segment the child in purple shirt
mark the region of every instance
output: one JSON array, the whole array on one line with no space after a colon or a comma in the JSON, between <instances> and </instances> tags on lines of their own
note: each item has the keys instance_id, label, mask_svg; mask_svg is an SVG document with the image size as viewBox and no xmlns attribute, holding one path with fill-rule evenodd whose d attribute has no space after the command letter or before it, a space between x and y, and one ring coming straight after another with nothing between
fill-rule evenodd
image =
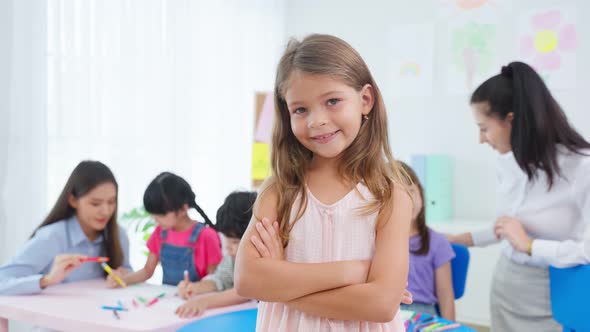
<instances>
[{"instance_id":1,"label":"child in purple shirt","mask_svg":"<svg viewBox=\"0 0 590 332\"><path fill-rule=\"evenodd\" d=\"M406 163L399 162L411 178L413 183L410 190L414 204L412 223L410 233L410 259L408 279L408 290L412 293L414 302L410 305L402 304L402 309L417 311L439 316L436 308L437 304L441 317L454 321L455 315L454 295L450 262L456 256L449 242L444 235L436 232L426 226L423 189L414 171Z\"/></svg>"}]
</instances>

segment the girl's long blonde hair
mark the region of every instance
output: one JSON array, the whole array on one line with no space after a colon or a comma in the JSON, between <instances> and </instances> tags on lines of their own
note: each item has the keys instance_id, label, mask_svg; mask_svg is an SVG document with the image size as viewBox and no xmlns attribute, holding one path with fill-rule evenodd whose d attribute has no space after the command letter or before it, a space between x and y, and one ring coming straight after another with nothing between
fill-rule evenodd
<instances>
[{"instance_id":1,"label":"girl's long blonde hair","mask_svg":"<svg viewBox=\"0 0 590 332\"><path fill-rule=\"evenodd\" d=\"M294 223L290 223L291 209L297 197L301 195L296 221L304 212L307 201L305 186L305 174L309 167L313 154L298 141L292 132L289 113L285 98L288 80L295 71L318 75L325 75L341 81L359 91L368 83L372 86L374 94L374 105L367 119L363 119L359 133L352 143L342 154L338 170L343 179L351 183L362 182L370 191L375 199L367 205L367 212L371 213L385 208L386 215L391 213L391 201L395 184L403 184L402 177L407 177L393 158L389 143L386 111L380 91L367 66L361 57L348 43L334 36L316 34L305 37L301 42L291 38L278 66L274 90L275 108L276 113L273 131L271 151L271 164L273 175L265 184L259 197L263 197L270 188L278 193L277 214L280 230L280 235L284 245L288 242L290 229Z\"/></svg>"}]
</instances>

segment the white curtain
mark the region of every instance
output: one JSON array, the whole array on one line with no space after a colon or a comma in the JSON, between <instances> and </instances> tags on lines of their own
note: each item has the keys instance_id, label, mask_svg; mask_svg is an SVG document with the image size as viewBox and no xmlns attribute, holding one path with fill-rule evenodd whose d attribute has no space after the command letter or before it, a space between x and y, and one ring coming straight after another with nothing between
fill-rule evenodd
<instances>
[{"instance_id":1,"label":"white curtain","mask_svg":"<svg viewBox=\"0 0 590 332\"><path fill-rule=\"evenodd\" d=\"M48 0L48 67L47 208L51 205L72 169L81 159L97 159L111 167L120 185L119 208L120 213L142 205L143 192L150 180L163 171L173 171L186 178L197 195L197 201L212 220L225 196L234 189L250 189L250 170L254 115L255 92L272 90L276 65L285 43L283 0L220 0L210 1L168 0Z\"/></svg>"},{"instance_id":2,"label":"white curtain","mask_svg":"<svg viewBox=\"0 0 590 332\"><path fill-rule=\"evenodd\" d=\"M47 119L46 94L46 6L44 0L0 0L0 228L0 264L10 258L30 235L34 227L40 223L46 211Z\"/></svg>"}]
</instances>

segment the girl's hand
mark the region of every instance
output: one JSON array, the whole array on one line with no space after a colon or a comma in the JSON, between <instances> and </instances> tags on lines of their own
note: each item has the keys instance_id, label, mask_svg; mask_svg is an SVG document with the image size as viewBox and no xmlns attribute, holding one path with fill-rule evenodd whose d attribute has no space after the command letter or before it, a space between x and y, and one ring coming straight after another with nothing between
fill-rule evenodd
<instances>
[{"instance_id":1,"label":"girl's hand","mask_svg":"<svg viewBox=\"0 0 590 332\"><path fill-rule=\"evenodd\" d=\"M54 259L53 264L49 273L44 276L40 279L40 284L41 288L43 288L62 282L71 272L79 267L82 263L82 259L86 257L86 256L74 254L65 254L61 255L57 255Z\"/></svg>"},{"instance_id":2,"label":"girl's hand","mask_svg":"<svg viewBox=\"0 0 590 332\"><path fill-rule=\"evenodd\" d=\"M412 304L413 302L413 298L411 292L406 288L402 294L401 303L408 305ZM406 286L407 288L407 284L406 282Z\"/></svg>"},{"instance_id":3,"label":"girl's hand","mask_svg":"<svg viewBox=\"0 0 590 332\"><path fill-rule=\"evenodd\" d=\"M201 315L208 307L208 303L204 299L200 299L196 298L187 302L176 309L175 313L181 318L189 318L195 316Z\"/></svg>"},{"instance_id":4,"label":"girl's hand","mask_svg":"<svg viewBox=\"0 0 590 332\"><path fill-rule=\"evenodd\" d=\"M122 267L116 268L118 269L113 270L113 273L120 277L123 281L127 282L124 278L124 276L130 273L130 271ZM108 288L117 288L122 286L109 274L106 279Z\"/></svg>"},{"instance_id":5,"label":"girl's hand","mask_svg":"<svg viewBox=\"0 0 590 332\"><path fill-rule=\"evenodd\" d=\"M525 230L522 224L516 219L504 216L499 218L496 222L495 227L495 233L498 238L503 238L507 239L514 248L519 251L526 253L529 245L532 240L528 235Z\"/></svg>"},{"instance_id":6,"label":"girl's hand","mask_svg":"<svg viewBox=\"0 0 590 332\"><path fill-rule=\"evenodd\" d=\"M183 299L187 299L191 297L192 296L191 283L190 281L183 280L182 279L177 286L177 292L179 296Z\"/></svg>"},{"instance_id":7,"label":"girl's hand","mask_svg":"<svg viewBox=\"0 0 590 332\"><path fill-rule=\"evenodd\" d=\"M282 260L284 259L284 252L282 243L279 234L279 229L278 222L271 223L267 218L263 218L262 222L257 222L256 225L258 236L252 236L250 240L261 256L267 258Z\"/></svg>"}]
</instances>

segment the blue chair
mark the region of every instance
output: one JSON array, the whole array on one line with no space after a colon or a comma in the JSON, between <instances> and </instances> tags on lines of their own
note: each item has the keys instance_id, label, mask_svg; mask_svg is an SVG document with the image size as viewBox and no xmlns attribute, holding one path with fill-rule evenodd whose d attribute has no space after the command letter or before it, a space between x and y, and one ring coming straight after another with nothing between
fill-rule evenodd
<instances>
[{"instance_id":1,"label":"blue chair","mask_svg":"<svg viewBox=\"0 0 590 332\"><path fill-rule=\"evenodd\" d=\"M257 308L226 313L205 318L188 324L177 330L177 332L217 331L244 332L254 332L256 329Z\"/></svg>"},{"instance_id":2,"label":"blue chair","mask_svg":"<svg viewBox=\"0 0 590 332\"><path fill-rule=\"evenodd\" d=\"M451 244L456 256L451 261L452 278L454 294L455 294L455 299L458 299L462 297L464 293L470 257L469 250L465 246L457 244Z\"/></svg>"},{"instance_id":3,"label":"blue chair","mask_svg":"<svg viewBox=\"0 0 590 332\"><path fill-rule=\"evenodd\" d=\"M553 315L556 321L562 324L565 332L577 332L590 331L590 320L588 320L588 300L590 297L590 265L582 265L569 268L559 268L549 267L550 285L550 296Z\"/></svg>"}]
</instances>

